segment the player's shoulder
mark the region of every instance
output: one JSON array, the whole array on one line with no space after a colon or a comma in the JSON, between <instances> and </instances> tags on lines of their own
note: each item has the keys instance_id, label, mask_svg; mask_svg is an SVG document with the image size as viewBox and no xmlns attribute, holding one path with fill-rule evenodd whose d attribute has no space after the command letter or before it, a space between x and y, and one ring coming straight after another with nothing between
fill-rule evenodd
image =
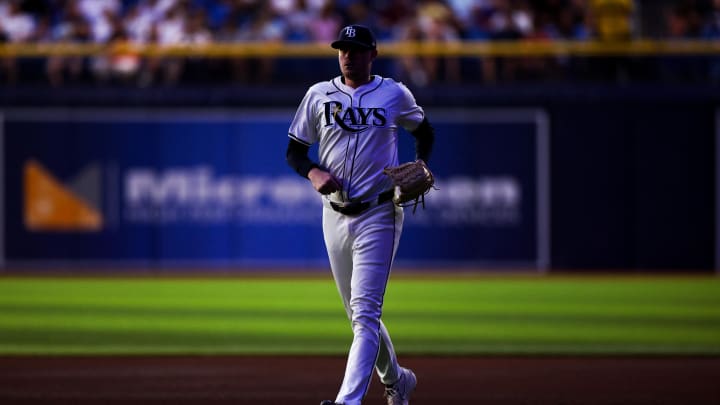
<instances>
[{"instance_id":1,"label":"player's shoulder","mask_svg":"<svg viewBox=\"0 0 720 405\"><path fill-rule=\"evenodd\" d=\"M393 94L398 97L407 97L414 98L414 97L410 89L402 82L389 77L382 77L382 83L381 85L384 92Z\"/></svg>"},{"instance_id":2,"label":"player's shoulder","mask_svg":"<svg viewBox=\"0 0 720 405\"><path fill-rule=\"evenodd\" d=\"M381 77L382 83L381 85L389 90L394 90L404 92L410 92L410 89L402 82L390 77Z\"/></svg>"},{"instance_id":3,"label":"player's shoulder","mask_svg":"<svg viewBox=\"0 0 720 405\"><path fill-rule=\"evenodd\" d=\"M402 82L395 79L391 77L383 76L377 76L382 82L383 87L384 86L391 87L405 87L405 86Z\"/></svg>"}]
</instances>

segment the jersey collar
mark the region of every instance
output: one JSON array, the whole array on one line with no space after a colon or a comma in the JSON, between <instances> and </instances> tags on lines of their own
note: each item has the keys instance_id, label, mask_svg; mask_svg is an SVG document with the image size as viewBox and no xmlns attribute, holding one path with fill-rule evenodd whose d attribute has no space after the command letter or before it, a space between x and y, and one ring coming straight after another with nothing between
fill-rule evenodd
<instances>
[{"instance_id":1,"label":"jersey collar","mask_svg":"<svg viewBox=\"0 0 720 405\"><path fill-rule=\"evenodd\" d=\"M344 77L341 75L334 80L335 86L347 93L352 93L363 90L369 86L377 85L378 80L380 80L379 76L375 75L371 75L371 80L368 82L362 85L357 88L353 88L346 85L344 81Z\"/></svg>"}]
</instances>

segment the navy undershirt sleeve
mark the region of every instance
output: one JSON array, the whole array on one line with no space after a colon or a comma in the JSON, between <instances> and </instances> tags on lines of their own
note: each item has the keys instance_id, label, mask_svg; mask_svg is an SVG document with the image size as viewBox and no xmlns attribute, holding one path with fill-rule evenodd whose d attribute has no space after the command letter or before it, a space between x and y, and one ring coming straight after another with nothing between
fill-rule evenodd
<instances>
[{"instance_id":1,"label":"navy undershirt sleeve","mask_svg":"<svg viewBox=\"0 0 720 405\"><path fill-rule=\"evenodd\" d=\"M290 138L286 153L286 158L288 165L292 168L301 176L307 178L310 170L314 167L319 167L318 165L311 161L308 156L309 146L302 143L294 139Z\"/></svg>"},{"instance_id":2,"label":"navy undershirt sleeve","mask_svg":"<svg viewBox=\"0 0 720 405\"><path fill-rule=\"evenodd\" d=\"M425 117L418 127L413 131L411 133L415 138L416 159L420 159L428 163L434 142L434 129Z\"/></svg>"}]
</instances>

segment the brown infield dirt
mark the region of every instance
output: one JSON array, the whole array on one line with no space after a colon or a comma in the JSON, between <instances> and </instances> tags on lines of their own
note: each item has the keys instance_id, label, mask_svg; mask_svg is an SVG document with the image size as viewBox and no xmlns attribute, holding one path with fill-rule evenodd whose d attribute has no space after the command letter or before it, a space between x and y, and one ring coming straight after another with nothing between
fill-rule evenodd
<instances>
[{"instance_id":1,"label":"brown infield dirt","mask_svg":"<svg viewBox=\"0 0 720 405\"><path fill-rule=\"evenodd\" d=\"M225 356L153 357L46 357L0 357L0 404L42 403L65 404L300 404L317 405L322 399L333 399L341 381L345 359L340 357ZM720 357L413 357L402 357L403 365L412 368L418 376L419 383L410 403L414 405L477 404L720 404ZM383 389L376 377L363 404L383 404Z\"/></svg>"}]
</instances>

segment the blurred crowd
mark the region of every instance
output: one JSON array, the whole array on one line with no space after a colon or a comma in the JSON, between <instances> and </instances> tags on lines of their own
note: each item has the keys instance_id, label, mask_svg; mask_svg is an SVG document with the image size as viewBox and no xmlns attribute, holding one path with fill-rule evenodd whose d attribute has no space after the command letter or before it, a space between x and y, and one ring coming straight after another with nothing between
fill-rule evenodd
<instances>
[{"instance_id":1,"label":"blurred crowd","mask_svg":"<svg viewBox=\"0 0 720 405\"><path fill-rule=\"evenodd\" d=\"M0 0L0 42L21 43L49 43L60 42L110 44L120 43L168 45L249 42L331 42L343 26L352 23L369 25L381 41L428 40L449 42L467 40L587 40L592 39L614 41L653 35L639 17L639 9L645 4L662 4L662 23L654 32L665 38L720 38L720 0L490 0L135 0ZM205 70L205 78L257 83L270 82L276 75L277 61L272 58L227 58L219 60L201 60L189 57L142 57L129 51L110 55L88 57L52 56L33 62L28 71L42 71L42 77L55 87L81 79L146 86L158 84L171 85ZM419 87L437 81L460 82L470 75L486 82L554 74L569 62L560 58L478 58L470 73L460 58L404 57L394 61L395 74ZM9 84L22 79L17 59L5 54L0 61L0 78Z\"/></svg>"}]
</instances>

